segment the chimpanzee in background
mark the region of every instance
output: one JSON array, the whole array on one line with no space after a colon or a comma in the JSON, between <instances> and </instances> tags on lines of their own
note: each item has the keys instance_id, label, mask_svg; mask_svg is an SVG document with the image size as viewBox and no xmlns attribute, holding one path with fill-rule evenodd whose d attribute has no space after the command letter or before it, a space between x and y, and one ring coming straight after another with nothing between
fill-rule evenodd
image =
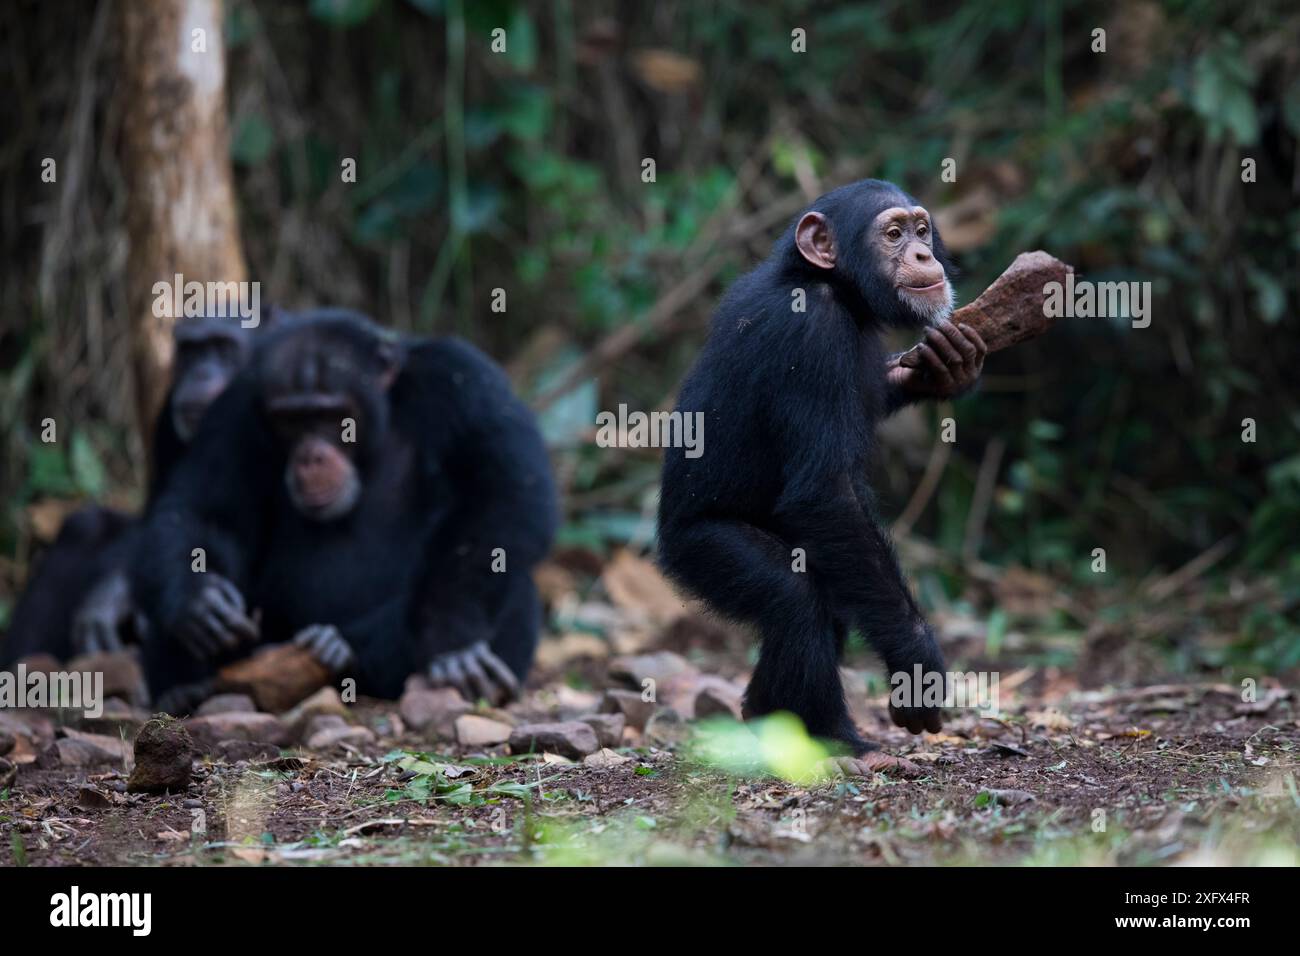
<instances>
[{"instance_id":1,"label":"chimpanzee in background","mask_svg":"<svg viewBox=\"0 0 1300 956\"><path fill-rule=\"evenodd\" d=\"M14 610L7 636L0 649L0 667L34 653L48 653L63 661L82 653L116 650L139 637L143 622L132 601L127 570L134 544L136 519L122 512L91 505L67 517L55 541L43 555ZM249 360L255 330L282 316L278 309L264 309L256 326L245 327L238 316L181 317L174 326L175 351L171 386L154 427L149 501L185 452L205 411Z\"/></svg>"},{"instance_id":2,"label":"chimpanzee in background","mask_svg":"<svg viewBox=\"0 0 1300 956\"><path fill-rule=\"evenodd\" d=\"M517 692L533 660L541 612L530 571L550 548L559 513L546 450L532 414L513 394L502 370L462 340L399 338L354 315L288 321L259 344L253 362L206 414L193 449L173 474L148 516L133 584L151 623L143 652L150 690L171 709L182 710L203 693L216 667L246 652L252 643L296 640L337 673L352 675L361 693L396 698L410 674L422 673L435 685L454 685L469 698L506 699ZM202 549L204 573L197 572L195 549Z\"/></svg>"},{"instance_id":3,"label":"chimpanzee in background","mask_svg":"<svg viewBox=\"0 0 1300 956\"><path fill-rule=\"evenodd\" d=\"M811 734L845 742L856 755L874 748L859 735L849 715L837 668L849 627L858 627L881 655L889 672L944 672L944 658L902 575L866 479L876 453L875 428L882 417L921 397L955 397L977 381L987 349L975 331L946 321L953 307L952 266L930 216L913 198L887 181L864 180L819 198L780 239L768 259L732 285L714 316L708 341L681 389L678 411L706 415L709 439L702 456L688 459L681 448L666 452L659 515L659 559L669 576L723 614L757 628L762 650L743 704L747 718L785 709L801 717ZM889 327L925 329L922 370L905 368L885 352L881 334ZM890 711L895 723L915 733L940 730L940 709L917 706Z\"/></svg>"}]
</instances>

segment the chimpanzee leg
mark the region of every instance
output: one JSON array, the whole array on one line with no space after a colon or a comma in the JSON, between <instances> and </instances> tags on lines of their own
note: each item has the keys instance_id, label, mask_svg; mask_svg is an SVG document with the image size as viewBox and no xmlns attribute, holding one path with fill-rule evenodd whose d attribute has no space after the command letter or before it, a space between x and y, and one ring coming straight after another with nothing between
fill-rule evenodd
<instances>
[{"instance_id":1,"label":"chimpanzee leg","mask_svg":"<svg viewBox=\"0 0 1300 956\"><path fill-rule=\"evenodd\" d=\"M691 590L725 615L756 627L761 639L760 658L745 696L744 714L748 718L783 710L799 715L810 734L842 740L858 754L871 747L855 730L844 697L838 669L842 631L824 598L807 573L794 570L791 548L777 536L741 522L712 521L677 530L661 559L670 576L690 584Z\"/></svg>"}]
</instances>

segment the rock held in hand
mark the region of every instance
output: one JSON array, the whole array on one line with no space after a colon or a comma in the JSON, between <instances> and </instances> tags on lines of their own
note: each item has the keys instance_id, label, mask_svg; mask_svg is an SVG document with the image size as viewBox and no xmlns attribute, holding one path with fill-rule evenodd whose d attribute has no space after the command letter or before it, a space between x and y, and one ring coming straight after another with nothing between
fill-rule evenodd
<instances>
[{"instance_id":1,"label":"rock held in hand","mask_svg":"<svg viewBox=\"0 0 1300 956\"><path fill-rule=\"evenodd\" d=\"M950 320L955 324L967 324L978 332L990 351L995 352L1040 335L1053 325L1055 318L1044 314L1045 286L1051 282L1066 283L1066 275L1074 269L1042 250L1020 254L1007 269L974 301L954 311ZM900 362L905 367L921 367L921 357L914 347L901 357Z\"/></svg>"},{"instance_id":2,"label":"rock held in hand","mask_svg":"<svg viewBox=\"0 0 1300 956\"><path fill-rule=\"evenodd\" d=\"M578 760L599 750L600 746L595 730L589 725L580 721L566 721L564 722L527 724L516 727L509 737L510 751L515 754L530 753L553 753L568 758Z\"/></svg>"},{"instance_id":3,"label":"rock held in hand","mask_svg":"<svg viewBox=\"0 0 1300 956\"><path fill-rule=\"evenodd\" d=\"M250 657L223 667L218 674L216 685L217 691L249 694L261 710L271 713L278 713L287 710L330 682L330 672L308 650L293 644L278 644L260 650Z\"/></svg>"},{"instance_id":4,"label":"rock held in hand","mask_svg":"<svg viewBox=\"0 0 1300 956\"><path fill-rule=\"evenodd\" d=\"M135 766L127 783L128 792L139 793L179 792L187 787L191 779L192 760L197 753L193 739L182 723L165 716L157 716L144 723L134 741Z\"/></svg>"}]
</instances>

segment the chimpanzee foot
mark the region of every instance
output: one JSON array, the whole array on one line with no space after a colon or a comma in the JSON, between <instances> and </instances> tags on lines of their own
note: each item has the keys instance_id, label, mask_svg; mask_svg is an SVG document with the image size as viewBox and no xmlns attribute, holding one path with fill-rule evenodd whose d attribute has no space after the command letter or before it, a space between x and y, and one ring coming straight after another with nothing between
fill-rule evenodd
<instances>
[{"instance_id":1,"label":"chimpanzee foot","mask_svg":"<svg viewBox=\"0 0 1300 956\"><path fill-rule=\"evenodd\" d=\"M298 632L293 639L293 643L308 650L316 660L324 666L335 676L351 667L355 662L355 654L336 627L332 625L312 625Z\"/></svg>"},{"instance_id":2,"label":"chimpanzee foot","mask_svg":"<svg viewBox=\"0 0 1300 956\"><path fill-rule=\"evenodd\" d=\"M519 695L519 682L511 670L490 649L486 642L480 641L470 647L436 656L427 668L426 675L431 687L448 686L456 688L467 700L486 699L494 705L506 702Z\"/></svg>"},{"instance_id":3,"label":"chimpanzee foot","mask_svg":"<svg viewBox=\"0 0 1300 956\"><path fill-rule=\"evenodd\" d=\"M903 777L920 777L924 772L918 765L904 758L889 755L877 750L872 750L855 757L842 756L829 758L822 765L831 776L869 776L878 772L887 772Z\"/></svg>"},{"instance_id":4,"label":"chimpanzee foot","mask_svg":"<svg viewBox=\"0 0 1300 956\"><path fill-rule=\"evenodd\" d=\"M213 680L206 679L201 681L174 686L159 696L155 704L155 710L175 716L192 714L212 693L214 688Z\"/></svg>"}]
</instances>

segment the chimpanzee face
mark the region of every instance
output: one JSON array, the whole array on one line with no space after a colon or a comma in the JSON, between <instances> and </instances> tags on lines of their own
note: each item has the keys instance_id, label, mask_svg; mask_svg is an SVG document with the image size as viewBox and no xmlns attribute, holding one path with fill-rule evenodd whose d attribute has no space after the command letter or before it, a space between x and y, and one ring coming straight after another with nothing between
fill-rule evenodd
<instances>
[{"instance_id":1,"label":"chimpanzee face","mask_svg":"<svg viewBox=\"0 0 1300 956\"><path fill-rule=\"evenodd\" d=\"M933 325L949 317L953 310L955 295L944 267L933 251L934 231L928 211L919 205L910 207L894 206L880 212L871 223L869 241L875 251L875 258L883 276L893 289L899 301L924 324Z\"/></svg>"},{"instance_id":2,"label":"chimpanzee face","mask_svg":"<svg viewBox=\"0 0 1300 956\"><path fill-rule=\"evenodd\" d=\"M795 246L805 262L827 273L854 311L879 324L912 327L936 324L950 316L955 299L946 252L928 211L892 184L869 180L847 186L828 194L798 220L794 233Z\"/></svg>"},{"instance_id":3,"label":"chimpanzee face","mask_svg":"<svg viewBox=\"0 0 1300 956\"><path fill-rule=\"evenodd\" d=\"M247 361L251 350L250 334L239 325L238 319L203 318L180 320L174 328L176 347L173 376L174 383L169 411L175 431L184 443L191 440L206 409L222 392Z\"/></svg>"}]
</instances>

